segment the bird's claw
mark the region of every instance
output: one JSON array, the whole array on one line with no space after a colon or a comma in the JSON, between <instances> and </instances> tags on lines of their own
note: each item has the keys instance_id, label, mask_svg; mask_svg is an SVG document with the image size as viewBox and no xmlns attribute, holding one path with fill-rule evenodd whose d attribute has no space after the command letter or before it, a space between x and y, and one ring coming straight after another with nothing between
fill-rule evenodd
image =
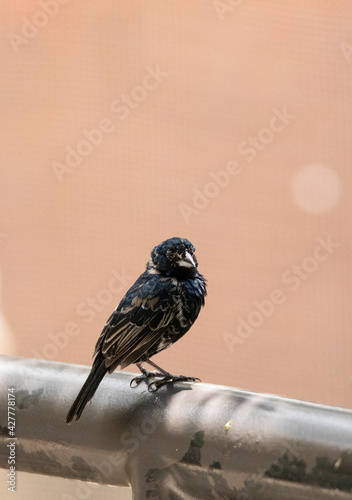
<instances>
[{"instance_id":1,"label":"bird's claw","mask_svg":"<svg viewBox=\"0 0 352 500\"><path fill-rule=\"evenodd\" d=\"M154 381L149 384L148 385L148 391L150 392L154 392L158 390L161 387L167 384L180 381L183 382L194 382L199 381L201 380L197 377L192 377L180 375L178 376L166 376L159 380Z\"/></svg>"},{"instance_id":2,"label":"bird's claw","mask_svg":"<svg viewBox=\"0 0 352 500\"><path fill-rule=\"evenodd\" d=\"M171 376L164 376L159 380L154 380L148 384L148 392L155 392L161 387L169 383L182 381L196 382L201 380L197 377L192 377L180 375L179 376L175 376L169 375ZM154 377L156 376L152 371L147 375L143 374L131 380L130 386L134 388L138 386L140 382L149 378L150 377Z\"/></svg>"},{"instance_id":3,"label":"bird's claw","mask_svg":"<svg viewBox=\"0 0 352 500\"><path fill-rule=\"evenodd\" d=\"M130 382L130 386L131 388L135 388L139 385L141 381L145 380L147 377L144 375L139 375L141 376L134 377Z\"/></svg>"},{"instance_id":4,"label":"bird's claw","mask_svg":"<svg viewBox=\"0 0 352 500\"><path fill-rule=\"evenodd\" d=\"M144 369L143 373L140 375L133 378L130 382L130 387L136 388L142 381L152 377L161 377L165 376L161 373L156 371L149 371Z\"/></svg>"}]
</instances>

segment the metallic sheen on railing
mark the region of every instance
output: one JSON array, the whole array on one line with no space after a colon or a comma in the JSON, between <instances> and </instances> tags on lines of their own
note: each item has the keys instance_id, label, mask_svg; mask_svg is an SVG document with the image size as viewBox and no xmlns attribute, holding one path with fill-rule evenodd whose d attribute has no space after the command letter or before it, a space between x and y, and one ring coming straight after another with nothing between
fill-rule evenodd
<instances>
[{"instance_id":1,"label":"metallic sheen on railing","mask_svg":"<svg viewBox=\"0 0 352 500\"><path fill-rule=\"evenodd\" d=\"M78 422L69 426L64 422L67 411L88 374L88 367L32 359L0 356L0 467L8 470L7 397L8 386L16 388L16 470L113 485L132 486L134 500L180 498L188 500L216 499L239 500L352 499L352 411L273 396L200 383L176 383L149 393L144 382L132 390L129 385L134 374L118 372L106 377Z\"/></svg>"}]
</instances>

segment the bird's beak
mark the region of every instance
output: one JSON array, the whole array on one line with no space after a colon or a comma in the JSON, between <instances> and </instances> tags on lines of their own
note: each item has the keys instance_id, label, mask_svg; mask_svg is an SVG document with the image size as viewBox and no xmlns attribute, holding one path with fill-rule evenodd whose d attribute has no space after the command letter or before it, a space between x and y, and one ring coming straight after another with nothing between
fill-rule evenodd
<instances>
[{"instance_id":1,"label":"bird's beak","mask_svg":"<svg viewBox=\"0 0 352 500\"><path fill-rule=\"evenodd\" d=\"M186 252L185 257L181 259L177 262L178 266L186 267L190 268L191 267L196 267L196 265L195 261L189 252Z\"/></svg>"}]
</instances>

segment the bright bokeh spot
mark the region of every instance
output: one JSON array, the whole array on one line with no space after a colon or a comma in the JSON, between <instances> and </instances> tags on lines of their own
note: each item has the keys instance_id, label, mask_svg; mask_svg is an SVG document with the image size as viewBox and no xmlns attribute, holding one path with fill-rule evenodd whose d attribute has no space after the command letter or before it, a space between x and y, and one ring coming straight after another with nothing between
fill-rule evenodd
<instances>
[{"instance_id":1,"label":"bright bokeh spot","mask_svg":"<svg viewBox=\"0 0 352 500\"><path fill-rule=\"evenodd\" d=\"M311 213L321 213L326 212L335 207L341 195L342 189L340 180L336 173L329 167L322 165L309 165L300 170L293 179L292 184L292 195L294 200L301 209Z\"/></svg>"}]
</instances>

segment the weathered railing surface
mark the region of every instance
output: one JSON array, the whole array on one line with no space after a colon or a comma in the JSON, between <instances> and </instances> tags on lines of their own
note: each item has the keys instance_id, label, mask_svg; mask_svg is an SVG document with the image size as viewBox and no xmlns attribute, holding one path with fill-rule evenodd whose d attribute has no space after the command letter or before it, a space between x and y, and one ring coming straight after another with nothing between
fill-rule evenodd
<instances>
[{"instance_id":1,"label":"weathered railing surface","mask_svg":"<svg viewBox=\"0 0 352 500\"><path fill-rule=\"evenodd\" d=\"M23 358L0 356L0 468L9 469L9 443L14 442L16 470L115 485L132 486L134 499L182 499L271 500L352 499L352 411L201 383L176 383L150 393L143 382L133 390L129 384L134 374L118 372L106 377L78 422L67 427L65 414L89 372L88 367ZM11 440L7 423L8 388L15 388L16 441Z\"/></svg>"}]
</instances>

